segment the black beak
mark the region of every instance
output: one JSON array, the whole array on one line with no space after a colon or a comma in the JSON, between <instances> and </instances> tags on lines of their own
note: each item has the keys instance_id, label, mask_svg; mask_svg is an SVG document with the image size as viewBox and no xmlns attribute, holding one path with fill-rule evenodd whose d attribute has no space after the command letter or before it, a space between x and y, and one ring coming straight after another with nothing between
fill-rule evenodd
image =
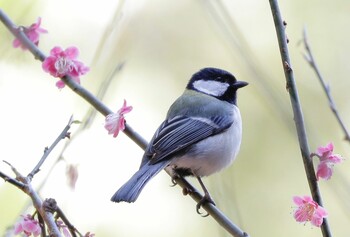
<instances>
[{"instance_id":1,"label":"black beak","mask_svg":"<svg viewBox=\"0 0 350 237\"><path fill-rule=\"evenodd\" d=\"M240 88L244 87L248 85L248 83L244 81L236 81L233 85L234 87L238 89L239 88Z\"/></svg>"}]
</instances>

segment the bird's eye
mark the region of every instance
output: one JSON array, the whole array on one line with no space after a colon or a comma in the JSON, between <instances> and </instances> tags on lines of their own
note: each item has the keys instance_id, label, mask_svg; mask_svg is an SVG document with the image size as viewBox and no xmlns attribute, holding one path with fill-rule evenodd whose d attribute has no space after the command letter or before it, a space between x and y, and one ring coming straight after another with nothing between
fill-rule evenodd
<instances>
[{"instance_id":1,"label":"bird's eye","mask_svg":"<svg viewBox=\"0 0 350 237\"><path fill-rule=\"evenodd\" d=\"M227 77L218 76L216 79L216 81L218 81L224 83L228 83L228 85L230 81L229 80Z\"/></svg>"}]
</instances>

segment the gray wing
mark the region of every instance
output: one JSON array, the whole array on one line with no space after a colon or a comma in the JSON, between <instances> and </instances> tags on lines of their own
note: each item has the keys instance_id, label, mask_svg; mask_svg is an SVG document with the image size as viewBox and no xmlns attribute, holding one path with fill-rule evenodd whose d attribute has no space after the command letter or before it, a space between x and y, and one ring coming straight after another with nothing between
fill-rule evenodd
<instances>
[{"instance_id":1,"label":"gray wing","mask_svg":"<svg viewBox=\"0 0 350 237\"><path fill-rule=\"evenodd\" d=\"M210 119L202 118L194 118L178 116L170 120L164 121L158 129L148 146L145 152L141 166L149 161L151 165L159 162L160 161L169 158L173 154L182 150L197 142L206 138L222 132L231 126L233 122L232 116L215 116Z\"/></svg>"}]
</instances>

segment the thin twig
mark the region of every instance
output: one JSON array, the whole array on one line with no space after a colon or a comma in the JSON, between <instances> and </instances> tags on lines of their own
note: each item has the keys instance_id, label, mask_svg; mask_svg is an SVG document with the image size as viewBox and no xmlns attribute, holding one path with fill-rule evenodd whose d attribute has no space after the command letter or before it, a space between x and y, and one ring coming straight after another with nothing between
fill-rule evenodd
<instances>
[{"instance_id":1,"label":"thin twig","mask_svg":"<svg viewBox=\"0 0 350 237\"><path fill-rule=\"evenodd\" d=\"M304 55L305 60L306 60L314 71L325 93L329 103L330 108L337 120L339 124L345 135L345 140L349 142L350 142L350 136L349 132L341 118L339 114L334 101L332 97L330 87L325 81L317 65L310 47L307 36L306 28L304 28L303 33L303 38L304 46L306 51L306 55Z\"/></svg>"},{"instance_id":2,"label":"thin twig","mask_svg":"<svg viewBox=\"0 0 350 237\"><path fill-rule=\"evenodd\" d=\"M12 178L4 173L0 171L0 177L3 178L5 182L8 182L20 189L23 190L23 189L25 185L21 182L17 180Z\"/></svg>"},{"instance_id":3,"label":"thin twig","mask_svg":"<svg viewBox=\"0 0 350 237\"><path fill-rule=\"evenodd\" d=\"M42 157L38 163L34 168L27 176L30 179L32 179L36 173L40 172L40 168L45 161L48 156L51 152L61 140L66 138L69 130L73 122L73 116L71 116L68 123L63 130L55 140L52 145L48 148L45 148L44 153Z\"/></svg>"},{"instance_id":4,"label":"thin twig","mask_svg":"<svg viewBox=\"0 0 350 237\"><path fill-rule=\"evenodd\" d=\"M21 181L19 182L24 182L24 183L26 182L26 178L20 174L20 172L11 164L7 161L3 160L3 162L7 164L9 166L10 166L11 169L16 176L16 180Z\"/></svg>"},{"instance_id":5,"label":"thin twig","mask_svg":"<svg viewBox=\"0 0 350 237\"><path fill-rule=\"evenodd\" d=\"M73 80L68 76L64 76L66 77L61 78L67 86L93 106L95 109L105 116L113 112L105 105L95 96L89 91ZM45 55L41 52L37 46L30 42L28 42L27 36L22 32L18 33L16 25L8 18L4 12L0 8L0 20L21 43L34 55L36 59L42 61L45 59ZM209 204L203 206L204 209L222 226L230 233L234 236L239 237L247 237L248 235L232 223L216 206ZM147 141L143 138L134 130L127 124L125 128L124 133L139 146L144 150L147 146ZM184 180L178 182L179 186L191 190L196 190L188 182ZM196 192L196 194L191 196L197 202L202 199L202 195Z\"/></svg>"},{"instance_id":6,"label":"thin twig","mask_svg":"<svg viewBox=\"0 0 350 237\"><path fill-rule=\"evenodd\" d=\"M307 178L310 190L314 201L316 201L319 205L323 206L322 201L321 194L318 185L316 177L315 172L310 154L306 131L304 123L302 110L298 95L298 91L296 85L288 51L287 40L285 32L286 23L282 19L277 0L269 0L272 13L277 35L280 51L287 87L290 97L291 104L293 111L295 124L299 142L302 157ZM321 229L324 237L332 237L331 232L329 224L327 219L324 219Z\"/></svg>"}]
</instances>

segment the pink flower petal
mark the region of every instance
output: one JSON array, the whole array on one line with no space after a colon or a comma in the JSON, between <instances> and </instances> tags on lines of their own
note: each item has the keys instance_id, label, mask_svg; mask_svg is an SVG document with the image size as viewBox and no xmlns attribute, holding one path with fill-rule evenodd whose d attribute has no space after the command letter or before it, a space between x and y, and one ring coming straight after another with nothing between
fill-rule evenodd
<instances>
[{"instance_id":1,"label":"pink flower petal","mask_svg":"<svg viewBox=\"0 0 350 237\"><path fill-rule=\"evenodd\" d=\"M38 45L39 40L40 36L39 33L38 33L34 31L31 31L27 33L27 36L31 42L32 42L36 45Z\"/></svg>"},{"instance_id":2,"label":"pink flower petal","mask_svg":"<svg viewBox=\"0 0 350 237\"><path fill-rule=\"evenodd\" d=\"M333 171L332 173L332 169L328 164L328 162L320 162L320 164L318 166L316 174L317 178L318 181L321 178L327 180L329 180L331 178Z\"/></svg>"},{"instance_id":3,"label":"pink flower petal","mask_svg":"<svg viewBox=\"0 0 350 237\"><path fill-rule=\"evenodd\" d=\"M16 48L20 46L21 46L21 42L16 38L17 39L14 39L13 43L12 43L14 48Z\"/></svg>"},{"instance_id":4,"label":"pink flower petal","mask_svg":"<svg viewBox=\"0 0 350 237\"><path fill-rule=\"evenodd\" d=\"M304 199L303 198L298 196L294 196L293 198L293 202L297 205L299 206L304 204Z\"/></svg>"},{"instance_id":5,"label":"pink flower petal","mask_svg":"<svg viewBox=\"0 0 350 237\"><path fill-rule=\"evenodd\" d=\"M22 224L23 223L19 222L15 224L14 230L14 234L16 235L22 232L23 230Z\"/></svg>"},{"instance_id":6,"label":"pink flower petal","mask_svg":"<svg viewBox=\"0 0 350 237\"><path fill-rule=\"evenodd\" d=\"M34 30L39 33L48 33L48 31L46 29L40 28L41 22L41 17L39 17L37 21L38 22L33 24L28 28L33 31L34 31Z\"/></svg>"},{"instance_id":7,"label":"pink flower petal","mask_svg":"<svg viewBox=\"0 0 350 237\"><path fill-rule=\"evenodd\" d=\"M332 154L334 155L330 155L328 159L328 161L335 164L338 163L342 162L343 158L342 160L342 157L339 155Z\"/></svg>"},{"instance_id":8,"label":"pink flower petal","mask_svg":"<svg viewBox=\"0 0 350 237\"><path fill-rule=\"evenodd\" d=\"M61 47L57 46L53 48L52 48L50 52L50 55L56 57L60 56L63 51Z\"/></svg>"},{"instance_id":9,"label":"pink flower petal","mask_svg":"<svg viewBox=\"0 0 350 237\"><path fill-rule=\"evenodd\" d=\"M79 75L84 75L90 70L89 67L86 66L82 63L78 61L75 61L76 70L77 70Z\"/></svg>"},{"instance_id":10,"label":"pink flower petal","mask_svg":"<svg viewBox=\"0 0 350 237\"><path fill-rule=\"evenodd\" d=\"M317 152L318 155L322 157L323 157L327 156L333 152L333 148L334 148L332 143L327 144L325 147L318 147Z\"/></svg>"},{"instance_id":11,"label":"pink flower petal","mask_svg":"<svg viewBox=\"0 0 350 237\"><path fill-rule=\"evenodd\" d=\"M59 89L61 89L65 87L65 85L64 81L60 80L56 82L56 87Z\"/></svg>"},{"instance_id":12,"label":"pink flower petal","mask_svg":"<svg viewBox=\"0 0 350 237\"><path fill-rule=\"evenodd\" d=\"M72 46L74 47L69 47L64 51L67 58L68 57L70 59L75 59L77 58L79 54L79 50L76 47Z\"/></svg>"},{"instance_id":13,"label":"pink flower petal","mask_svg":"<svg viewBox=\"0 0 350 237\"><path fill-rule=\"evenodd\" d=\"M132 111L133 107L131 106L127 106L126 103L127 103L125 99L124 98L124 102L122 107L118 112L123 115L123 114L130 113L128 112Z\"/></svg>"},{"instance_id":14,"label":"pink flower petal","mask_svg":"<svg viewBox=\"0 0 350 237\"><path fill-rule=\"evenodd\" d=\"M323 222L323 218L327 217L328 215L327 211L323 208L323 207L319 206L318 207L316 210L315 214L311 220L311 224L313 224L315 226L319 227L321 226Z\"/></svg>"}]
</instances>

